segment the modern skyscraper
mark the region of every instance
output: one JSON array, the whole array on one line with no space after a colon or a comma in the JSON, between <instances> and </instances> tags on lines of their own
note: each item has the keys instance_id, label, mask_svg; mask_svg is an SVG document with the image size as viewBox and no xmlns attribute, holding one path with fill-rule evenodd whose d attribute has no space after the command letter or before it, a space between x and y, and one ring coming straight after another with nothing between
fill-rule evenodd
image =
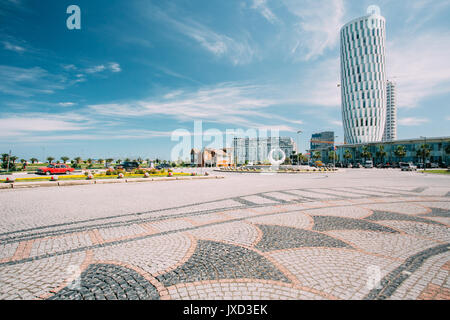
<instances>
[{"instance_id":1,"label":"modern skyscraper","mask_svg":"<svg viewBox=\"0 0 450 320\"><path fill-rule=\"evenodd\" d=\"M355 19L343 26L340 32L341 46L341 92L343 125L345 142L350 144L376 142L382 140L386 121L386 87L385 64L385 21L384 17L374 14Z\"/></svg>"},{"instance_id":2,"label":"modern skyscraper","mask_svg":"<svg viewBox=\"0 0 450 320\"><path fill-rule=\"evenodd\" d=\"M387 94L386 109L386 121L384 133L383 137L383 141L393 141L397 139L397 123L396 100L396 84L391 81L387 81L387 85L386 90Z\"/></svg>"}]
</instances>

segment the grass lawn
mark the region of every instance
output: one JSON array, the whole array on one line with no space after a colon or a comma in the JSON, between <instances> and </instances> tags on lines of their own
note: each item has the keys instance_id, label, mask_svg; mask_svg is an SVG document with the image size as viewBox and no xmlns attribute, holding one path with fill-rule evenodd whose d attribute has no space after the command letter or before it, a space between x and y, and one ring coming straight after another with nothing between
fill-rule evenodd
<instances>
[{"instance_id":1,"label":"grass lawn","mask_svg":"<svg viewBox=\"0 0 450 320\"><path fill-rule=\"evenodd\" d=\"M426 170L425 173L442 174L450 174L450 170L442 169L440 170ZM424 170L420 170L419 172L424 172Z\"/></svg>"}]
</instances>

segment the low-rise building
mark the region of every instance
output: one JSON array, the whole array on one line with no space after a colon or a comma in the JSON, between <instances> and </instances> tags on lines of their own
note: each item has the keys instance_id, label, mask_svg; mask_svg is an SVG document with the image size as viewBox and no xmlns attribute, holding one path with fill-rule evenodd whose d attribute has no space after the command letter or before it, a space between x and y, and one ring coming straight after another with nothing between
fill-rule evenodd
<instances>
[{"instance_id":1,"label":"low-rise building","mask_svg":"<svg viewBox=\"0 0 450 320\"><path fill-rule=\"evenodd\" d=\"M297 151L297 147L292 137L269 137L247 138L236 138L233 139L233 161L237 164L247 164L251 163L255 165L269 162L269 153L273 150L279 149L283 151L287 159L289 159L293 153L293 151Z\"/></svg>"},{"instance_id":2,"label":"low-rise building","mask_svg":"<svg viewBox=\"0 0 450 320\"><path fill-rule=\"evenodd\" d=\"M434 138L427 138L407 139L392 141L368 143L366 144L346 144L337 146L337 153L340 162L361 163L368 158L363 157L364 147L368 151L375 163L393 163L404 162L423 163L423 158L416 153L425 143L430 151L430 156L427 160L427 162L450 165L450 137L436 137ZM396 152L400 146L404 149L405 153L403 157L398 155ZM380 151L380 146L383 146L383 158L376 154ZM344 155L346 152L351 154L351 158L345 160Z\"/></svg>"},{"instance_id":3,"label":"low-rise building","mask_svg":"<svg viewBox=\"0 0 450 320\"><path fill-rule=\"evenodd\" d=\"M233 164L232 157L232 152L230 148L217 149L205 148L203 150L199 150L194 147L191 151L191 165L198 167L214 167L229 166Z\"/></svg>"}]
</instances>

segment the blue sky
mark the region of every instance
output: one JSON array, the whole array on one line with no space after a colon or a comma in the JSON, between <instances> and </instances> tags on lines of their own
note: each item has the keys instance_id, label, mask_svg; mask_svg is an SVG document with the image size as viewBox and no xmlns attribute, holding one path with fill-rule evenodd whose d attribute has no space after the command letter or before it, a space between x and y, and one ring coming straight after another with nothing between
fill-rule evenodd
<instances>
[{"instance_id":1,"label":"blue sky","mask_svg":"<svg viewBox=\"0 0 450 320\"><path fill-rule=\"evenodd\" d=\"M281 135L298 139L296 131L301 129L300 150L304 151L313 132L335 130L338 141L343 141L340 105L339 76L339 28L349 20L364 15L369 5L378 5L387 21L387 75L398 84L398 138L412 138L422 136L449 136L450 120L450 0L422 0L411 1L277 0L139 1L25 0L0 0L0 153L9 152L24 158L54 156L103 158L148 157L169 158L171 150L178 142L171 141L171 133L178 128L193 131L194 121L202 120L204 129L278 128ZM81 30L68 30L66 26L66 8L73 3L81 8Z\"/></svg>"}]
</instances>

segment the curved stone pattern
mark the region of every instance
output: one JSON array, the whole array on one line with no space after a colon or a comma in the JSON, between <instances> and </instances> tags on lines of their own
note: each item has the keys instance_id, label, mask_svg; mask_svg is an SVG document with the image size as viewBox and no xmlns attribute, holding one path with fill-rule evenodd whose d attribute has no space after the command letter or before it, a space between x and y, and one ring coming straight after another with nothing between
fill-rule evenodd
<instances>
[{"instance_id":1,"label":"curved stone pattern","mask_svg":"<svg viewBox=\"0 0 450 320\"><path fill-rule=\"evenodd\" d=\"M29 261L21 264L1 266L0 274L0 299L24 299L28 300L35 299L46 294L56 287L63 285L67 278L71 275L70 271L81 266L86 257L86 253L81 252L46 258L39 261Z\"/></svg>"},{"instance_id":2,"label":"curved stone pattern","mask_svg":"<svg viewBox=\"0 0 450 320\"><path fill-rule=\"evenodd\" d=\"M400 259L405 259L423 250L436 245L437 241L422 239L407 235L367 231L363 232L356 230L339 230L335 231L329 231L326 233L350 243L356 248L362 249L367 252L389 257Z\"/></svg>"},{"instance_id":3,"label":"curved stone pattern","mask_svg":"<svg viewBox=\"0 0 450 320\"><path fill-rule=\"evenodd\" d=\"M80 288L65 287L56 294L48 299L51 300L142 300L155 300L159 299L159 293L153 285L143 277L135 271L121 266L109 264L92 264L81 274L80 281Z\"/></svg>"},{"instance_id":4,"label":"curved stone pattern","mask_svg":"<svg viewBox=\"0 0 450 320\"><path fill-rule=\"evenodd\" d=\"M257 243L256 248L262 251L268 251L279 250L303 247L325 247L350 248L349 245L342 241L321 233L301 229L269 225L257 225L263 233L262 239Z\"/></svg>"},{"instance_id":5,"label":"curved stone pattern","mask_svg":"<svg viewBox=\"0 0 450 320\"><path fill-rule=\"evenodd\" d=\"M398 287L408 279L412 273L418 270L424 263L429 258L449 251L449 243L437 246L430 248L411 256L401 265L393 271L384 277L380 282L381 288L371 290L364 299L371 300L383 300L391 297Z\"/></svg>"},{"instance_id":6,"label":"curved stone pattern","mask_svg":"<svg viewBox=\"0 0 450 320\"><path fill-rule=\"evenodd\" d=\"M94 250L94 256L96 260L105 261L115 261L132 264L151 274L162 272L168 268L174 266L188 254L189 250L193 244L189 237L181 233L177 233L170 236L166 235L162 236L156 236L151 238L128 242L110 247L99 248Z\"/></svg>"},{"instance_id":7,"label":"curved stone pattern","mask_svg":"<svg viewBox=\"0 0 450 320\"><path fill-rule=\"evenodd\" d=\"M450 242L450 228L445 226L429 224L430 223L422 223L407 221L381 221L380 223L389 227L391 227L404 232L409 235L437 240L444 242Z\"/></svg>"},{"instance_id":8,"label":"curved stone pattern","mask_svg":"<svg viewBox=\"0 0 450 320\"><path fill-rule=\"evenodd\" d=\"M370 216L364 219L368 220L377 221L389 220L410 221L428 223L432 224L443 225L440 223L432 220L426 219L420 217L390 212L374 211L374 213ZM426 215L429 216L431 215Z\"/></svg>"},{"instance_id":9,"label":"curved stone pattern","mask_svg":"<svg viewBox=\"0 0 450 320\"><path fill-rule=\"evenodd\" d=\"M371 214L371 211L367 209L355 206L345 206L341 207L327 208L314 209L307 212L309 215L318 216L335 216L342 217L359 218L363 218Z\"/></svg>"},{"instance_id":10,"label":"curved stone pattern","mask_svg":"<svg viewBox=\"0 0 450 320\"><path fill-rule=\"evenodd\" d=\"M179 283L184 283L207 280L250 278L290 282L270 261L253 251L240 247L218 242L199 240L195 252L186 263L174 270L165 274L158 276L157 279L167 287Z\"/></svg>"},{"instance_id":11,"label":"curved stone pattern","mask_svg":"<svg viewBox=\"0 0 450 320\"><path fill-rule=\"evenodd\" d=\"M269 254L292 273L296 276L301 286L312 288L336 297L340 299L362 299L370 290L368 283L369 273L373 270L379 270L380 278L392 271L402 263L400 262L378 257L353 250L329 248L301 248L269 253Z\"/></svg>"},{"instance_id":12,"label":"curved stone pattern","mask_svg":"<svg viewBox=\"0 0 450 320\"><path fill-rule=\"evenodd\" d=\"M416 205L413 203L380 203L378 204L366 204L361 206L375 211L379 211L386 212L386 211L391 212L409 215L417 215L429 213L429 209L422 206Z\"/></svg>"},{"instance_id":13,"label":"curved stone pattern","mask_svg":"<svg viewBox=\"0 0 450 320\"><path fill-rule=\"evenodd\" d=\"M434 217L441 217L450 218L450 209L435 208L431 208L432 210L430 213L422 215L422 216L427 217L425 216Z\"/></svg>"},{"instance_id":14,"label":"curved stone pattern","mask_svg":"<svg viewBox=\"0 0 450 320\"><path fill-rule=\"evenodd\" d=\"M295 212L293 213L289 213L274 215L253 218L247 219L248 222L259 224L277 225L282 226L298 228L303 229L308 229L312 227L313 223L312 219L307 215L303 213L299 212Z\"/></svg>"},{"instance_id":15,"label":"curved stone pattern","mask_svg":"<svg viewBox=\"0 0 450 320\"><path fill-rule=\"evenodd\" d=\"M199 228L199 229L188 232L193 235L198 239L209 240L225 241L233 244L250 246L258 237L258 229L254 226L248 223L237 221L239 222L234 222L212 226Z\"/></svg>"},{"instance_id":16,"label":"curved stone pattern","mask_svg":"<svg viewBox=\"0 0 450 320\"><path fill-rule=\"evenodd\" d=\"M234 299L245 300L321 300L326 298L314 293L289 286L284 286L278 283L270 283L254 280L242 281L244 280L238 280L233 282L229 281L210 281L207 283L196 283L179 286L173 286L168 288L168 292L172 299L208 300L230 300Z\"/></svg>"},{"instance_id":17,"label":"curved stone pattern","mask_svg":"<svg viewBox=\"0 0 450 320\"><path fill-rule=\"evenodd\" d=\"M347 218L340 217L324 216L313 216L314 222L313 230L321 231L340 230L361 230L376 231L392 233L399 233L395 230L375 223L368 222L363 220Z\"/></svg>"}]
</instances>

